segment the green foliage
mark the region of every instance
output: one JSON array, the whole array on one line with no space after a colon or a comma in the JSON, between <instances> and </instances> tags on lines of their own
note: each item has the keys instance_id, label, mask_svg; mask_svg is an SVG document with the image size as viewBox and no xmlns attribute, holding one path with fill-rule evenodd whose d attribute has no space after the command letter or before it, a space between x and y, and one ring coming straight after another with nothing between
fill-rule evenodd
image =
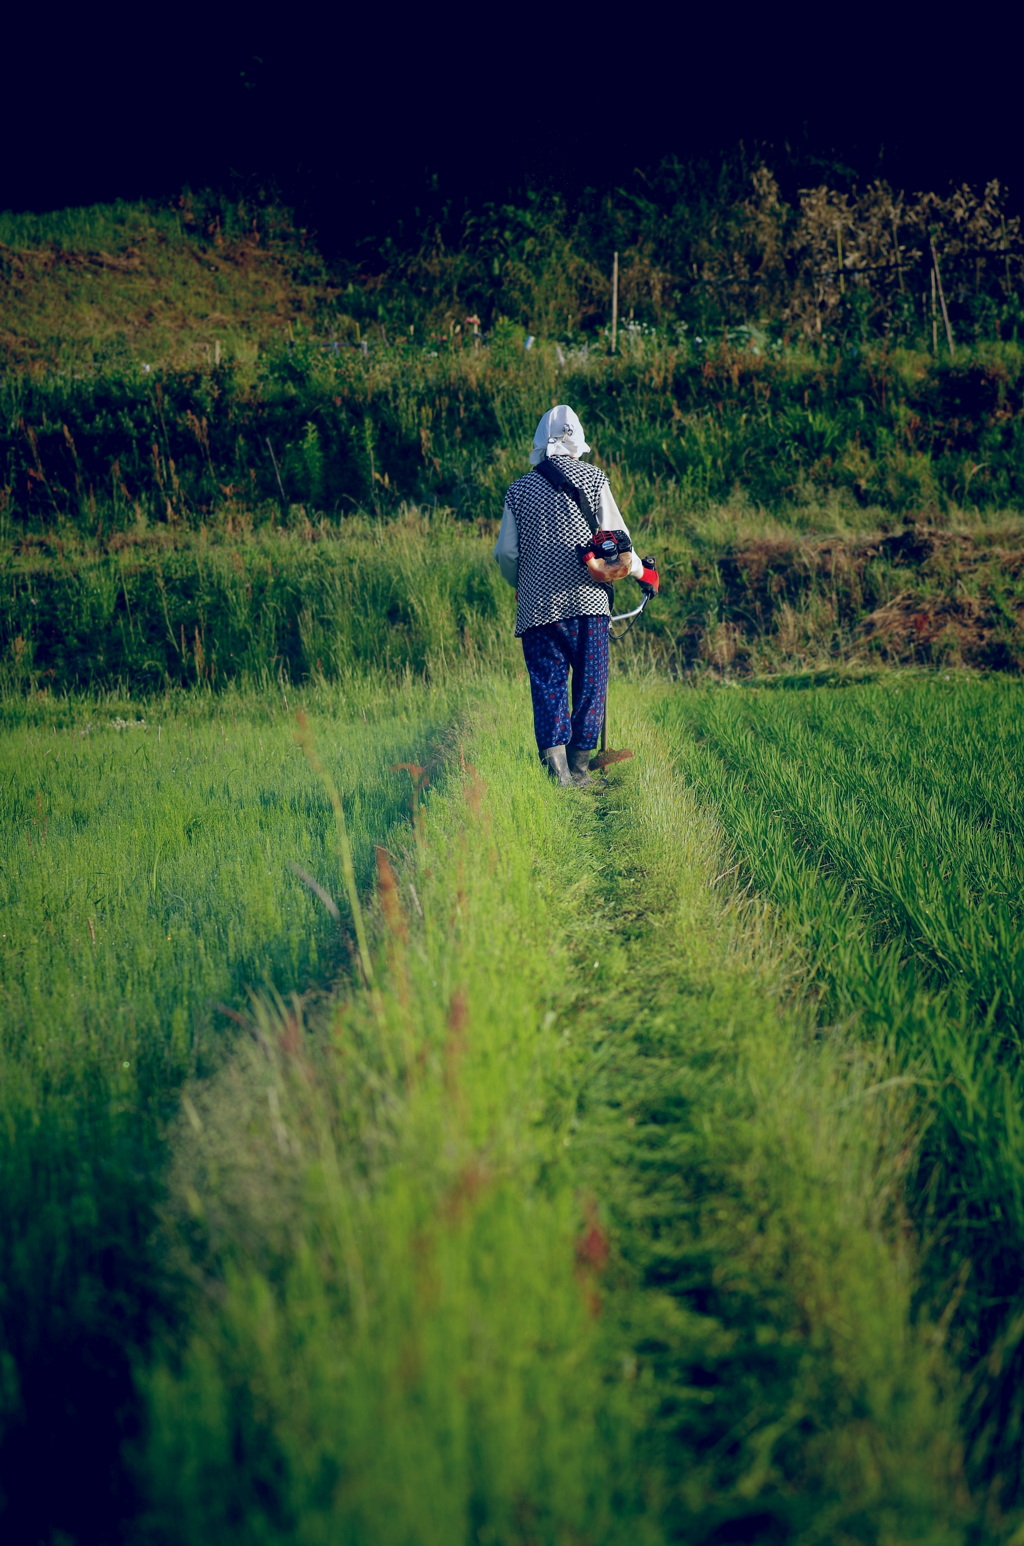
<instances>
[{"instance_id":1,"label":"green foliage","mask_svg":"<svg viewBox=\"0 0 1024 1546\"><path fill-rule=\"evenodd\" d=\"M794 915L792 937L727 874L733 862L714 821L670 770L670 744L684 755L743 846L765 813L726 801L680 723L699 711L716 735L742 697L621 688L612 717L639 754L596 799L547 787L530 748L525 687L484 677L468 696L371 693L307 694L317 752L342 791L373 943L373 988L360 985L328 917L288 859L337 896L329 798L293 742L282 703L228 695L92 705L10 701L9 895L5 902L5 1239L25 1242L5 1263L7 1477L43 1432L72 1452L63 1504L13 1485L6 1504L24 1539L121 1515L150 1540L507 1540L788 1538L954 1546L975 1516L959 1477L947 1355L916 1301L944 1273L910 1246L903 1205L934 1162L936 1124L926 1126L904 1050L881 1018L821 1036L793 995L826 968L812 932ZM136 1424L127 1365L134 1364L148 1412L129 1483L115 1463L118 1440ZM427 793L409 825L406 776L386 772L391 761L421 764L432 741ZM828 886L801 893L822 930L834 929ZM941 683L910 701L915 724L949 702ZM851 1003L877 994L875 959L862 956ZM993 849L978 835L971 884L991 883ZM340 971L333 996L290 992ZM837 730L859 700L849 691L834 699ZM372 843L390 848L369 895ZM670 725L671 743L650 726L652 708ZM80 807L87 777L100 793Z\"/></svg>"},{"instance_id":2,"label":"green foliage","mask_svg":"<svg viewBox=\"0 0 1024 1546\"><path fill-rule=\"evenodd\" d=\"M950 675L945 680L852 688L844 692L692 694L665 703L664 719L675 727L681 766L722 812L743 868L800 938L821 992L823 1020L855 1024L866 1045L889 1045L901 1079L915 1095L922 1144L911 1168L906 1201L928 1246L922 1298L948 1324L947 1339L963 1370L961 1403L971 1474L1000 1503L1019 1502L1021 1323L1020 1283L1024 1264L1024 1220L1017 1201L1024 1194L1018 1114L1022 1100L1019 1051L1022 1022L1021 897L1016 856L1021 824L1019 688L1005 681L970 682Z\"/></svg>"},{"instance_id":3,"label":"green foliage","mask_svg":"<svg viewBox=\"0 0 1024 1546\"><path fill-rule=\"evenodd\" d=\"M416 254L389 246L356 268L327 265L278 208L183 195L174 208L118 205L45 217L2 217L7 366L0 387L0 515L7 535L43 529L110 535L143 519L175 526L231 522L238 507L299 503L334 516L358 507L385 514L404 502L444 503L463 517L494 519L508 478L520 471L537 415L550 400L570 399L640 515L656 509L672 521L732 497L737 486L771 511L835 496L899 513L959 504L1006 508L1020 500L1022 357L1016 318L1019 230L1004 214L998 187L906 201L877 184L855 198L823 187L807 192L798 211L785 209L769 170L736 164L714 174L666 166L640 196L584 200L576 213L536 197L519 209L476 211L457 233L434 230ZM957 338L955 353L932 342L929 242L938 233ZM622 255L620 353L610 356L608 268L613 247Z\"/></svg>"},{"instance_id":4,"label":"green foliage","mask_svg":"<svg viewBox=\"0 0 1024 1546\"><path fill-rule=\"evenodd\" d=\"M280 701L199 696L149 700L119 698L38 708L7 701L0 834L0 1188L4 1218L0 1238L0 1457L7 1532L19 1540L47 1539L58 1526L74 1538L134 1507L119 1454L133 1412L132 1367L159 1325L177 1321L179 1289L154 1255L154 1230L165 1160L163 1126L184 1079L222 1064L237 1040L236 1020L254 992L300 993L329 981L348 954L329 918L290 863L333 887L332 813L291 736L292 719ZM423 750L449 707L442 695L352 692L321 749L346 793L354 825L357 871L365 884L373 849L403 815L406 791L387 765ZM40 1490L36 1457L51 1444L62 1454L62 1487ZM377 756L366 760L363 708L374 717Z\"/></svg>"},{"instance_id":5,"label":"green foliage","mask_svg":"<svg viewBox=\"0 0 1024 1546\"><path fill-rule=\"evenodd\" d=\"M257 370L230 362L206 371L150 371L123 361L82 379L64 374L33 382L9 376L0 391L0 492L7 539L26 531L108 535L145 519L171 528L232 523L239 509L281 500L276 458L287 502L335 515L359 508L388 513L404 502L444 503L464 518L497 519L506 485L522 472L538 415L552 400L569 401L580 412L599 463L610 470L631 517L656 511L668 526L732 497L737 488L769 511L799 508L838 494L849 508L879 507L896 513L957 505L1007 509L1020 500L1022 440L1019 432L1024 356L1015 345L964 353L953 366L910 353L810 361L784 353L769 358L727 343L697 354L687 345L640 337L613 360L584 346L559 356L548 346L526 351L505 341L479 350L426 352L408 343L335 353L322 342L267 352Z\"/></svg>"},{"instance_id":6,"label":"green foliage","mask_svg":"<svg viewBox=\"0 0 1024 1546\"><path fill-rule=\"evenodd\" d=\"M97 553L93 545L42 544L0 569L0 683L7 692L65 692L120 683L149 687L350 680L360 673L443 675L456 661L510 663L520 657L512 635L513 597L492 560L492 540L439 511L406 510L390 521L352 518L338 528L291 510L287 529L265 525L247 533L167 535L139 528L114 552ZM883 535L854 528L825 540L773 523L740 501L673 531L655 527L636 533L638 544L654 550L663 578L662 592L615 658L722 675L903 662L1019 671L1024 661L1021 580L1024 540L1019 517L961 523L951 531L909 527ZM844 520L844 513L827 508L802 512L807 527ZM619 588L617 606L632 605L636 590L630 581Z\"/></svg>"},{"instance_id":7,"label":"green foliage","mask_svg":"<svg viewBox=\"0 0 1024 1546\"><path fill-rule=\"evenodd\" d=\"M509 319L500 315L496 320L492 329L489 342L490 359L493 364L507 366L517 363L524 348L526 335L524 330Z\"/></svg>"},{"instance_id":8,"label":"green foliage","mask_svg":"<svg viewBox=\"0 0 1024 1546\"><path fill-rule=\"evenodd\" d=\"M62 560L11 565L4 575L3 671L8 689L20 690L32 683L61 693L91 684L131 683L136 690L198 685L217 688L236 680L261 683L348 679L359 672L436 674L463 658L506 659L510 646L512 593L502 580L485 544L444 515L410 511L388 524L349 521L340 530L309 525L290 531L264 529L250 539L210 543L202 533L169 548L143 541L105 557L68 555Z\"/></svg>"},{"instance_id":9,"label":"green foliage","mask_svg":"<svg viewBox=\"0 0 1024 1546\"><path fill-rule=\"evenodd\" d=\"M634 709L627 722L645 761L615 782L600 807L541 785L518 692L491 682L459 738L470 766L428 797L413 834L377 883L378 992L347 991L324 1023L303 1026L288 1012L261 1021L265 1041L191 1094L174 1142L169 1228L197 1292L193 1332L146 1381L152 1422L142 1471L152 1489L151 1536L172 1544L209 1528L226 1541L638 1540L752 1538L959 1542L968 1513L957 1493L955 1442L941 1396L942 1359L912 1320L912 1274L893 1218L908 1135L903 1091L864 1103L886 1062L840 1037L815 1049L811 1025L780 1002L792 963L773 946L757 910L711 886L726 860L715 829L671 775L665 750Z\"/></svg>"},{"instance_id":10,"label":"green foliage","mask_svg":"<svg viewBox=\"0 0 1024 1546\"><path fill-rule=\"evenodd\" d=\"M1021 1161L1020 738L1013 682L863 677L892 659L1018 670L1023 662L1020 503L1019 233L995 188L905 200L886 189L810 189L790 208L764 166L664 167L643 193L566 209L537 197L333 274L278 210L211 199L0 219L6 367L0 383L0 716L6 755L0 786L0 1454L11 1538L256 1542L823 1542L942 1546L1019 1539L1024 1244ZM557 399L575 405L637 538L659 554L665 592L623 651L612 720L640 754L591 795L548 787L529 743L526 683L512 680L511 596L489 554L505 486L521 473L539 411ZM642 661L724 676L800 666L802 678L694 691L641 683ZM927 235L935 234L958 347L932 343ZM611 251L622 258L618 355L605 334ZM319 764L293 741L296 706L312 711ZM42 1449L61 1455L62 1488L37 1488ZM337 870L338 811L354 845L354 870Z\"/></svg>"}]
</instances>

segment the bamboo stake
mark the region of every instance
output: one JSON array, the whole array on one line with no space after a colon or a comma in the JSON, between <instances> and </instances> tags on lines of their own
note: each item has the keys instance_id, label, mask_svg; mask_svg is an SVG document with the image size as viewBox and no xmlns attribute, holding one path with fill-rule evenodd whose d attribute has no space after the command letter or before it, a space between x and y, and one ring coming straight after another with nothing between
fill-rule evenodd
<instances>
[{"instance_id":1,"label":"bamboo stake","mask_svg":"<svg viewBox=\"0 0 1024 1546\"><path fill-rule=\"evenodd\" d=\"M281 497L282 506L286 506L287 502L280 471L269 437L266 437L266 443L269 451Z\"/></svg>"},{"instance_id":2,"label":"bamboo stake","mask_svg":"<svg viewBox=\"0 0 1024 1546\"><path fill-rule=\"evenodd\" d=\"M894 214L892 219L894 244L896 259L896 264L899 282L900 293L905 295L905 289L898 236L898 228L896 218Z\"/></svg>"},{"instance_id":3,"label":"bamboo stake","mask_svg":"<svg viewBox=\"0 0 1024 1546\"><path fill-rule=\"evenodd\" d=\"M619 256L616 250L613 256L612 300L611 345L611 352L615 354L617 345L618 307L618 282Z\"/></svg>"},{"instance_id":4,"label":"bamboo stake","mask_svg":"<svg viewBox=\"0 0 1024 1546\"><path fill-rule=\"evenodd\" d=\"M937 357L938 352L937 339L936 287L935 275L935 271L933 266L930 276L931 298L931 314L932 332L933 354Z\"/></svg>"},{"instance_id":5,"label":"bamboo stake","mask_svg":"<svg viewBox=\"0 0 1024 1546\"><path fill-rule=\"evenodd\" d=\"M938 288L938 293L941 306L947 340L951 359L955 359L955 348L952 331L943 289L937 255L933 238L929 239L933 265L933 269Z\"/></svg>"}]
</instances>

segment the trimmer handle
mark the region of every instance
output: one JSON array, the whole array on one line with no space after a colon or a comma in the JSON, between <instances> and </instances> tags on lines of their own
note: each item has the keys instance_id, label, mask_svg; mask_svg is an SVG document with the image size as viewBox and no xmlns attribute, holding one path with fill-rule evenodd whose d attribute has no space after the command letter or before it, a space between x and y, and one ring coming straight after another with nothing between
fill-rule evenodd
<instances>
[{"instance_id":1,"label":"trimmer handle","mask_svg":"<svg viewBox=\"0 0 1024 1546\"><path fill-rule=\"evenodd\" d=\"M658 594L659 588L659 577L654 558L650 556L642 557L643 572L638 581L645 595L650 596Z\"/></svg>"}]
</instances>

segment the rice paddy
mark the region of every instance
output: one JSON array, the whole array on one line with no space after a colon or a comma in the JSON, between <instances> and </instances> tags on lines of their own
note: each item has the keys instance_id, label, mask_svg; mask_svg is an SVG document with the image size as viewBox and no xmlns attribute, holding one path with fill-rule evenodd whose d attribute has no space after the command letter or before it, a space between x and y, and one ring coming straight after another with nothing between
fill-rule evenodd
<instances>
[{"instance_id":1,"label":"rice paddy","mask_svg":"<svg viewBox=\"0 0 1024 1546\"><path fill-rule=\"evenodd\" d=\"M268 1541L1010 1541L1018 1514L1020 1272L1015 837L1020 821L1016 682L901 675L839 689L680 688L651 677L616 683L616 734L637 752L594 794L548 787L531 752L524 682L471 667L446 685L6 703L3 898L4 1502L18 1538ZM43 1441L66 1450L73 1488L42 1494L25 1467ZM356 912L346 888L331 788L338 792L352 854Z\"/></svg>"}]
</instances>

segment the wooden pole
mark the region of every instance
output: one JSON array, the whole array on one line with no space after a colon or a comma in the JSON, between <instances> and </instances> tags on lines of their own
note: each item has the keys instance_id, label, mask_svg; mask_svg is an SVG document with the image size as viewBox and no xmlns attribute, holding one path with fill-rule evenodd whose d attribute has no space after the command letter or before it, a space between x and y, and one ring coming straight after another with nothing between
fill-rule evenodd
<instances>
[{"instance_id":1,"label":"wooden pole","mask_svg":"<svg viewBox=\"0 0 1024 1546\"><path fill-rule=\"evenodd\" d=\"M282 506L283 508L287 508L287 500L277 460L271 443L268 436L266 442L274 469L276 478L280 493Z\"/></svg>"},{"instance_id":2,"label":"wooden pole","mask_svg":"<svg viewBox=\"0 0 1024 1546\"><path fill-rule=\"evenodd\" d=\"M935 280L938 287L938 293L941 306L947 340L951 359L955 359L955 346L942 284L937 255L933 238L929 237Z\"/></svg>"},{"instance_id":3,"label":"wooden pole","mask_svg":"<svg viewBox=\"0 0 1024 1546\"><path fill-rule=\"evenodd\" d=\"M900 293L904 294L905 290L899 242L898 237L898 228L895 214L892 221L893 227L893 236Z\"/></svg>"},{"instance_id":4,"label":"wooden pole","mask_svg":"<svg viewBox=\"0 0 1024 1546\"><path fill-rule=\"evenodd\" d=\"M611 345L611 352L615 354L617 345L618 307L618 282L619 256L616 250L613 256L612 298Z\"/></svg>"},{"instance_id":5,"label":"wooden pole","mask_svg":"<svg viewBox=\"0 0 1024 1546\"><path fill-rule=\"evenodd\" d=\"M938 349L937 346L937 321L936 298L936 287L935 270L932 266L930 277L931 295L931 314L933 353L937 358Z\"/></svg>"}]
</instances>

